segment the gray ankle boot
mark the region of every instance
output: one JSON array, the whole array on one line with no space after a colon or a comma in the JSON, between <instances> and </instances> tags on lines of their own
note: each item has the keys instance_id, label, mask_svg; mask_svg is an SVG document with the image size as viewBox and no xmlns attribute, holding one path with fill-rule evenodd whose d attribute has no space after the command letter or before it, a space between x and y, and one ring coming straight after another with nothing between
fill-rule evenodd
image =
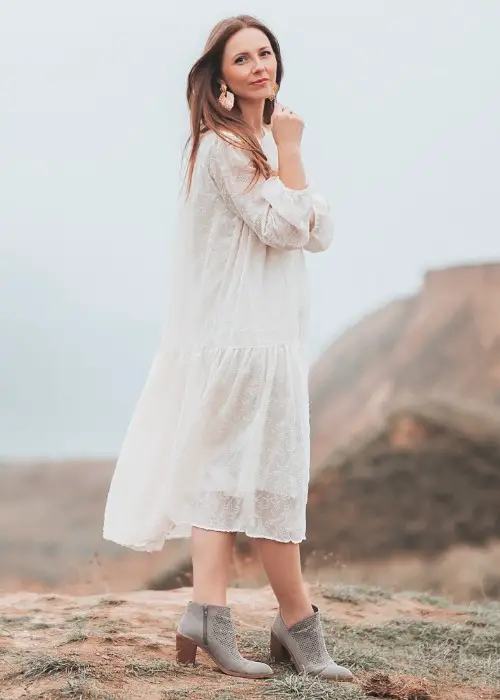
<instances>
[{"instance_id":1,"label":"gray ankle boot","mask_svg":"<svg viewBox=\"0 0 500 700\"><path fill-rule=\"evenodd\" d=\"M286 627L279 611L277 614L271 628L271 656L278 661L292 661L298 673L305 673L317 676L327 680L352 681L353 675L350 670L335 663L329 654L326 647L318 608L313 605L314 614L298 622L290 628Z\"/></svg>"},{"instance_id":2,"label":"gray ankle boot","mask_svg":"<svg viewBox=\"0 0 500 700\"><path fill-rule=\"evenodd\" d=\"M272 669L266 664L248 660L241 656L237 647L235 626L231 618L231 608L213 605L202 605L190 601L184 614L179 622L176 638L177 662L184 664L195 662L197 647L201 648L213 659L222 672L229 675L246 678L265 678L273 675Z\"/></svg>"}]
</instances>

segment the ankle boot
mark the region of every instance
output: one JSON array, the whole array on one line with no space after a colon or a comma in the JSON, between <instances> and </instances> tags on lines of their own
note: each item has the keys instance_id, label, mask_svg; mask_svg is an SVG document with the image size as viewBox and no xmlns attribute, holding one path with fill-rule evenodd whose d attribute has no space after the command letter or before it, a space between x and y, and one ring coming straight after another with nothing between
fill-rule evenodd
<instances>
[{"instance_id":1,"label":"ankle boot","mask_svg":"<svg viewBox=\"0 0 500 700\"><path fill-rule=\"evenodd\" d=\"M289 628L286 627L279 611L277 614L271 628L271 656L278 661L291 661L298 673L305 673L317 676L327 680L352 681L353 675L350 670L335 663L329 654L326 647L318 608L313 605L314 614L300 621Z\"/></svg>"},{"instance_id":2,"label":"ankle boot","mask_svg":"<svg viewBox=\"0 0 500 700\"><path fill-rule=\"evenodd\" d=\"M231 618L231 608L213 605L202 605L190 601L184 614L179 622L176 638L177 662L183 664L195 662L197 647L203 649L213 660L222 672L229 675L246 678L264 678L274 675L272 670L267 664L247 660L238 651L234 624Z\"/></svg>"}]
</instances>

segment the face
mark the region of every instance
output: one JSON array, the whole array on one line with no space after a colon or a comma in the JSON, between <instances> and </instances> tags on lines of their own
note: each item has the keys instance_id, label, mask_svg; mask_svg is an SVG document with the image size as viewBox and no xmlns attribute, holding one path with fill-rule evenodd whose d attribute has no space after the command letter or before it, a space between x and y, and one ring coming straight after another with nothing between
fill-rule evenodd
<instances>
[{"instance_id":1,"label":"face","mask_svg":"<svg viewBox=\"0 0 500 700\"><path fill-rule=\"evenodd\" d=\"M272 89L276 81L277 65L277 60L267 36L257 28L245 28L233 35L226 44L222 61L222 78L231 92L241 100L262 100L272 95Z\"/></svg>"}]
</instances>

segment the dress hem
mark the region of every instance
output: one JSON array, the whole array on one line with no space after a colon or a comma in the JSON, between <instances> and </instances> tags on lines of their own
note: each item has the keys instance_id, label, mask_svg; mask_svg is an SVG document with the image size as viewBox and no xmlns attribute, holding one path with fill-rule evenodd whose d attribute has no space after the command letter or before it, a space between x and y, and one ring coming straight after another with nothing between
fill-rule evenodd
<instances>
[{"instance_id":1,"label":"dress hem","mask_svg":"<svg viewBox=\"0 0 500 700\"><path fill-rule=\"evenodd\" d=\"M191 535L177 535L172 537L164 536L162 540L155 540L143 543L134 543L128 542L118 536L106 535L103 534L103 539L114 542L119 545L137 551L153 552L162 550L167 540L182 539L191 539ZM227 529L210 527L192 523L190 527L196 527L203 530L226 533L243 534L252 539L264 539L284 543L299 544L305 540L305 536L300 539L282 538L273 537L261 534L252 534L244 529Z\"/></svg>"},{"instance_id":2,"label":"dress hem","mask_svg":"<svg viewBox=\"0 0 500 700\"><path fill-rule=\"evenodd\" d=\"M260 534L250 534L247 530L243 529L235 529L237 530L211 527L199 525L195 523L192 523L191 526L201 529L210 531L230 533L239 533L247 535L247 537L254 539L263 539L285 543L292 543L297 544L305 540L305 536L301 539L297 540L288 538L289 539L278 538L264 535Z\"/></svg>"}]
</instances>

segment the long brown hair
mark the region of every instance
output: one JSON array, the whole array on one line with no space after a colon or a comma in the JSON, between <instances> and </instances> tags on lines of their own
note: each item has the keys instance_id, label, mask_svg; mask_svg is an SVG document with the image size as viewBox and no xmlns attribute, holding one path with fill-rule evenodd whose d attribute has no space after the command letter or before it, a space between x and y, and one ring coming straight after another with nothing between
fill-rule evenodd
<instances>
[{"instance_id":1,"label":"long brown hair","mask_svg":"<svg viewBox=\"0 0 500 700\"><path fill-rule=\"evenodd\" d=\"M190 114L191 133L185 148L190 145L190 150L187 171L188 182L187 193L190 191L195 163L201 138L205 132L212 130L224 140L248 152L255 171L253 182L262 175L267 179L271 174L271 168L258 140L250 126L245 122L236 104L230 112L219 104L222 57L226 43L235 33L245 28L256 28L263 32L268 38L277 60L277 68L276 81L279 87L283 76L283 67L280 47L278 41L270 29L257 19L246 14L221 20L211 31L203 53L190 70L187 83L187 98ZM263 117L264 123L269 125L274 108L274 101L266 100ZM225 136L224 131L236 137L236 142Z\"/></svg>"}]
</instances>

